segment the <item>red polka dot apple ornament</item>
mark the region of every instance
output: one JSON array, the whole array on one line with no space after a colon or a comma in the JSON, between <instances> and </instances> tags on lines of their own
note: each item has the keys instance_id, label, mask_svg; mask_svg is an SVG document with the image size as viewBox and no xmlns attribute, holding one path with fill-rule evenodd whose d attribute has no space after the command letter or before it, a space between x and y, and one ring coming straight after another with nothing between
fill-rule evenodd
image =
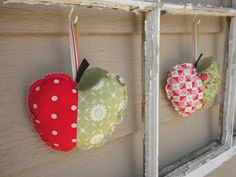
<instances>
[{"instance_id":1,"label":"red polka dot apple ornament","mask_svg":"<svg viewBox=\"0 0 236 177\"><path fill-rule=\"evenodd\" d=\"M197 110L201 111L205 110L211 106L217 94L219 81L220 81L219 66L216 61L214 61L213 57L208 57L201 59L202 53L198 58L196 62L196 56L198 56L198 42L199 36L198 38L199 25L200 21L194 21L192 30L193 38L192 46L193 48L193 59L192 63L185 63L172 67L168 75L167 83L165 88L167 97L171 102L175 109L180 115L185 117L193 114Z\"/></svg>"},{"instance_id":2,"label":"red polka dot apple ornament","mask_svg":"<svg viewBox=\"0 0 236 177\"><path fill-rule=\"evenodd\" d=\"M100 146L105 143L106 136L110 135L114 129L115 125L119 124L122 119L122 113L126 106L127 102L127 92L123 80L118 76L99 68L94 68L86 70L89 64L84 58L79 67L79 59L77 49L76 22L71 20L71 15L70 13L69 24L69 28L71 52L71 61L73 78L67 74L59 73L53 73L49 74L42 79L35 82L30 86L28 97L28 109L32 116L32 122L35 129L45 143L55 150L67 152L76 146L80 149L85 150Z\"/></svg>"}]
</instances>

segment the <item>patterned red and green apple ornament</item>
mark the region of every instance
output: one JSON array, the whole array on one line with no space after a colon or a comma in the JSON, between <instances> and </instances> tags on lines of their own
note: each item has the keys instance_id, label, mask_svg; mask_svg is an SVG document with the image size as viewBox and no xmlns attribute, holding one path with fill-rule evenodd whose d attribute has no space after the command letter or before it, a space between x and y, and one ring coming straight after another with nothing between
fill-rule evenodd
<instances>
[{"instance_id":1,"label":"patterned red and green apple ornament","mask_svg":"<svg viewBox=\"0 0 236 177\"><path fill-rule=\"evenodd\" d=\"M219 80L220 82L219 66L217 62L212 57L208 57L201 59L201 55L194 65L190 63L186 63L174 66L170 70L168 76L167 83L165 88L167 97L171 102L177 112L182 116L188 116L198 110L202 111L205 110L211 106L217 94L218 90Z\"/></svg>"},{"instance_id":2,"label":"patterned red and green apple ornament","mask_svg":"<svg viewBox=\"0 0 236 177\"><path fill-rule=\"evenodd\" d=\"M108 135L111 135L116 125L117 125L122 121L123 111L126 107L127 103L127 91L123 79L116 75L99 68L94 68L84 71L87 66L83 69L79 68L78 73L79 79L73 80L68 74L53 73L49 74L44 78L33 83L29 89L28 102L28 107L29 111L32 115L32 122L36 130L44 142L55 150L63 151L67 152L77 146L80 149L85 150L100 146L105 143L105 140ZM83 67L85 62L83 61L81 65Z\"/></svg>"}]
</instances>

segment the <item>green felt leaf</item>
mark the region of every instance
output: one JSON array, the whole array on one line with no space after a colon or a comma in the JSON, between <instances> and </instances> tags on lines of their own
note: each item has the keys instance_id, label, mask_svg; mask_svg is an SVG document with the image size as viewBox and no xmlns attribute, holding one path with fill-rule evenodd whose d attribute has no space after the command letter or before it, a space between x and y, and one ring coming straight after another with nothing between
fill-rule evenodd
<instances>
[{"instance_id":1,"label":"green felt leaf","mask_svg":"<svg viewBox=\"0 0 236 177\"><path fill-rule=\"evenodd\" d=\"M79 83L78 88L80 91L84 91L89 89L96 85L107 73L108 72L100 68L92 68L85 71L85 72L82 77Z\"/></svg>"},{"instance_id":2,"label":"green felt leaf","mask_svg":"<svg viewBox=\"0 0 236 177\"><path fill-rule=\"evenodd\" d=\"M197 64L197 72L200 73L201 73L206 70L211 66L213 61L213 57L206 57L201 59L200 59L198 63Z\"/></svg>"}]
</instances>

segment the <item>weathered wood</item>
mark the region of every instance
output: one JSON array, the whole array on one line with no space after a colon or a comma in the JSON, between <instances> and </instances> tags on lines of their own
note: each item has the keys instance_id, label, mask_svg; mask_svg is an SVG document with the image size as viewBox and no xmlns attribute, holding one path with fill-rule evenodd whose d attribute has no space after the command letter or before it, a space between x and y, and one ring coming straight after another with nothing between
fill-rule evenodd
<instances>
[{"instance_id":1,"label":"weathered wood","mask_svg":"<svg viewBox=\"0 0 236 177\"><path fill-rule=\"evenodd\" d=\"M34 5L37 4L51 5L55 5L56 4L65 6L72 5L78 5L91 8L91 7L102 8L118 9L123 10L137 12L142 11L147 12L152 10L156 8L157 7L161 7L161 10L166 11L169 13L174 14L178 14L199 15L203 15L224 16L236 16L236 10L231 8L218 7L214 7L210 5L206 6L200 5L194 5L190 3L186 4L177 4L165 2L161 4L148 1L126 0L118 0L120 1L114 0L68 0L58 1L56 0L4 0L3 2L4 4L11 3L22 3Z\"/></svg>"},{"instance_id":2,"label":"weathered wood","mask_svg":"<svg viewBox=\"0 0 236 177\"><path fill-rule=\"evenodd\" d=\"M162 177L166 175L176 169L190 161L191 161L200 156L203 154L207 153L208 152L217 147L220 144L217 142L213 142L209 144L209 145L195 151L187 155L186 155L180 159L179 159L175 162L174 162L168 166L160 170L160 177Z\"/></svg>"},{"instance_id":3,"label":"weathered wood","mask_svg":"<svg viewBox=\"0 0 236 177\"><path fill-rule=\"evenodd\" d=\"M31 6L21 6L18 8L14 8L14 6L6 6L0 5L0 24L8 24L6 25L0 25L0 35L3 36L33 36L46 35L51 36L55 35L62 36L68 35L67 22L69 8L64 7L65 10L60 8L54 9L49 6L43 7L45 8L40 7L32 12ZM134 35L141 35L141 20L140 15L136 15L130 12L117 11L111 10L106 10L88 9L79 7L81 8L75 8L75 14L78 14L80 23L80 27L79 31L81 36L90 35L118 36L131 34ZM165 15L161 17L161 34L186 33L190 33L191 31L192 16L183 16ZM223 18L201 16L201 24L200 33L220 33L224 31L224 29L222 24ZM118 24L120 28L116 28ZM21 24L24 24L23 28Z\"/></svg>"},{"instance_id":4,"label":"weathered wood","mask_svg":"<svg viewBox=\"0 0 236 177\"><path fill-rule=\"evenodd\" d=\"M190 3L195 5L200 4L207 6L212 5L210 6L219 7L223 6L226 7L224 3L226 2L224 1L231 1L229 0L223 0L223 3L222 0L165 0L165 2L179 4L183 4Z\"/></svg>"},{"instance_id":5,"label":"weathered wood","mask_svg":"<svg viewBox=\"0 0 236 177\"><path fill-rule=\"evenodd\" d=\"M159 68L160 46L160 9L158 8L153 11L148 13L145 20L145 177L158 177L158 162L159 140Z\"/></svg>"},{"instance_id":6,"label":"weathered wood","mask_svg":"<svg viewBox=\"0 0 236 177\"><path fill-rule=\"evenodd\" d=\"M100 148L88 151L80 151L75 149L68 153L53 151L43 144L39 142L39 138L35 136L29 131L24 131L24 125L18 122L18 125L13 123L14 126L18 126L18 133L24 134L24 138L20 140L18 137L14 136L9 132L8 136L9 138L5 147L1 142L1 149L0 153L1 157L0 162L1 176L8 177L18 176L19 177L40 177L38 176L63 177L67 176L76 177L80 176L85 177L125 177L129 176L142 177L143 172L142 149L142 139L140 134L135 134L129 135L108 143L104 146Z\"/></svg>"},{"instance_id":7,"label":"weathered wood","mask_svg":"<svg viewBox=\"0 0 236 177\"><path fill-rule=\"evenodd\" d=\"M59 9L54 9L49 6L40 7L32 10L29 6L24 5L17 8L15 8L12 4L7 6L0 5L0 36L15 35L21 36L32 35L68 35L68 14L70 9L68 7L64 7L65 9L57 8ZM141 33L140 29L141 21L140 16L138 16L133 13L129 12L109 10L109 9L104 10L81 8L75 8L74 14L78 14L80 26L79 31L80 35L104 35L117 36L134 34L138 35Z\"/></svg>"},{"instance_id":8,"label":"weathered wood","mask_svg":"<svg viewBox=\"0 0 236 177\"><path fill-rule=\"evenodd\" d=\"M161 16L161 23L160 30L161 34L173 34L177 33L186 34L190 34L192 29L192 24L194 16L190 15L173 15L167 14ZM199 19L201 19L200 28L200 35L204 34L221 33L225 31L223 23L225 19L226 18L221 17L209 16L198 16Z\"/></svg>"},{"instance_id":9,"label":"weathered wood","mask_svg":"<svg viewBox=\"0 0 236 177\"><path fill-rule=\"evenodd\" d=\"M236 82L235 84L236 76L236 35L235 37L236 31L236 19L234 16L232 19L231 17L230 28L229 38L228 45L228 56L226 72L225 77L226 77L225 84L224 102L223 117L223 125L222 132L223 130L222 140L222 144L223 144L229 148L233 147L232 146L233 138L234 120L235 116L236 98Z\"/></svg>"},{"instance_id":10,"label":"weathered wood","mask_svg":"<svg viewBox=\"0 0 236 177\"><path fill-rule=\"evenodd\" d=\"M118 9L128 11L138 12L141 11L147 12L153 10L155 7L156 9L157 4L152 2L139 1L135 0L89 0L59 0L61 1L55 0L4 0L3 2L4 4L11 3L22 3L34 5L38 4L49 5L53 5L57 4L58 5L68 6L74 5L78 5L90 8L92 7L101 8Z\"/></svg>"},{"instance_id":11,"label":"weathered wood","mask_svg":"<svg viewBox=\"0 0 236 177\"><path fill-rule=\"evenodd\" d=\"M162 7L161 5L161 10L171 14L191 15L202 15L221 16L236 16L236 9L230 8L219 7L215 7L210 5L206 6L200 5L202 4L196 5L194 5L190 3L186 4L163 3Z\"/></svg>"},{"instance_id":12,"label":"weathered wood","mask_svg":"<svg viewBox=\"0 0 236 177\"><path fill-rule=\"evenodd\" d=\"M236 148L230 149L228 150L224 147L226 146L219 145L219 146L212 148L211 151L208 152L203 154L197 158L193 160L188 162L175 170L174 170L166 175L164 176L167 177L177 177L175 176L182 177L203 177L210 172L221 165L221 164L229 159L236 154L235 152Z\"/></svg>"}]
</instances>

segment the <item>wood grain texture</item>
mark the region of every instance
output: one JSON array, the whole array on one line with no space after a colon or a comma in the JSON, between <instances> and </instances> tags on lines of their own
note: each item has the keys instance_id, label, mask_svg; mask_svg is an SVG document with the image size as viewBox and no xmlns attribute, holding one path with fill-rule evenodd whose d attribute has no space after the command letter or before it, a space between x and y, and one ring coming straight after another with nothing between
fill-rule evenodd
<instances>
[{"instance_id":1,"label":"wood grain texture","mask_svg":"<svg viewBox=\"0 0 236 177\"><path fill-rule=\"evenodd\" d=\"M78 5L90 8L92 7L102 9L116 9L120 10L131 11L136 13L141 11L146 12L151 11L155 8L157 4L153 2L149 1L135 0L118 0L120 1L114 0L59 0L61 1L55 0L8 0L3 0L4 5L5 4L10 3L22 3L34 5L38 4L49 5L55 5L53 4L64 6Z\"/></svg>"},{"instance_id":2,"label":"wood grain texture","mask_svg":"<svg viewBox=\"0 0 236 177\"><path fill-rule=\"evenodd\" d=\"M77 149L65 154L60 152L54 152L43 143L33 129L27 109L26 105L27 89L34 80L42 78L46 74L52 72L64 72L70 74L70 61L69 40L66 33L66 28L67 24L66 17L67 13L62 9L44 7L40 6L39 8L18 7L13 5L4 6L0 6L0 27L4 32L0 34L0 104L0 115L1 119L0 132L0 166L1 176L8 177L18 176L21 177L41 177L48 176L53 177L76 176L91 177L95 176L99 177L110 176L118 177L135 176L142 176L143 172L143 127L141 109L141 71L141 36L136 34L136 30L140 31L140 26L135 23L140 19L131 13L115 11L102 11L91 9L79 9L81 25L86 27L82 27L79 41L81 58L86 57L91 64L91 67L101 67L105 69L116 73L124 78L127 84L129 101L127 110L125 111L123 123L116 127L114 134L108 139L108 143L100 148L86 152L82 152ZM97 16L101 19L97 22L93 18ZM117 22L112 20L109 16L113 16ZM103 35L108 33L112 35Z\"/></svg>"},{"instance_id":3,"label":"wood grain texture","mask_svg":"<svg viewBox=\"0 0 236 177\"><path fill-rule=\"evenodd\" d=\"M116 142L109 143L104 147L85 152L81 152L76 149L71 152L67 153L56 152L39 143L37 138L26 133L25 140L20 143L18 142L18 138L9 138L15 143L8 143L8 147L0 151L1 158L0 162L1 168L1 175L7 177L19 176L20 177L40 177L49 176L53 177L78 176L88 177L99 176L107 176L122 177L133 176L142 177L142 159L141 152L137 147L142 147L142 140L140 135L136 134L114 141ZM24 133L19 131L18 133ZM17 146L18 152L16 149Z\"/></svg>"},{"instance_id":4,"label":"wood grain texture","mask_svg":"<svg viewBox=\"0 0 236 177\"><path fill-rule=\"evenodd\" d=\"M173 15L167 14L161 16L161 34L165 34L182 33L191 33L192 22L194 17L195 16L189 15ZM200 16L199 14L198 18L201 20L200 27L200 32L205 34L206 33L219 33L224 32L224 27L222 24L225 19L226 18L217 18L210 16Z\"/></svg>"},{"instance_id":5,"label":"wood grain texture","mask_svg":"<svg viewBox=\"0 0 236 177\"><path fill-rule=\"evenodd\" d=\"M70 9L68 7L63 9L54 7L41 7L37 8L33 7L33 11L31 6L23 5L19 5L19 8L15 8L15 6L11 5L0 5L0 24L8 24L6 25L0 25L0 35L12 33L25 34L54 34L64 34L64 35L68 33L68 17ZM80 28L79 30L80 34L89 34L93 33L98 34L109 34L136 33L140 33L140 18L133 13L117 11L113 10L101 10L82 8L75 8L74 14L78 14L80 23Z\"/></svg>"},{"instance_id":6,"label":"wood grain texture","mask_svg":"<svg viewBox=\"0 0 236 177\"><path fill-rule=\"evenodd\" d=\"M69 8L64 8L66 9L52 7L42 8L44 7L37 8L33 7L34 14L32 12L32 8L28 9L30 7L22 4L19 8L15 8L11 5L5 6L0 6L0 24L9 24L7 25L0 25L0 36L19 35L63 35L67 35L68 31L67 20ZM101 10L81 8L75 8L75 14L78 14L80 22L80 27L79 31L81 36L88 35L126 35L131 34L141 35L140 27L141 23L141 16L126 12L122 12L113 10ZM163 15L161 18L161 33L191 33L191 25L193 16L185 16ZM217 33L225 31L221 22L225 19L221 18L199 16L201 19L201 27L200 29L201 33ZM19 18L15 18L16 15ZM21 25L23 22L24 26Z\"/></svg>"},{"instance_id":7,"label":"wood grain texture","mask_svg":"<svg viewBox=\"0 0 236 177\"><path fill-rule=\"evenodd\" d=\"M153 11L147 14L145 20L145 37L146 35L145 42L145 177L159 177L159 160L158 162L159 156L159 100L160 102L159 95L159 70L160 64L159 66L160 56L160 9L158 8Z\"/></svg>"},{"instance_id":8,"label":"wood grain texture","mask_svg":"<svg viewBox=\"0 0 236 177\"><path fill-rule=\"evenodd\" d=\"M225 80L224 95L223 118L222 116L223 121L222 134L222 142L226 147L231 148L233 145L233 141L234 121L235 114L236 100L236 85L235 81L236 77L236 68L235 70L236 64L236 51L235 53L236 47L236 35L235 37L236 29L236 18L231 18L230 25L229 35L229 39L226 52L228 53L226 60L227 59L225 74L226 79ZM235 5L232 7L236 7Z\"/></svg>"},{"instance_id":9,"label":"wood grain texture","mask_svg":"<svg viewBox=\"0 0 236 177\"><path fill-rule=\"evenodd\" d=\"M168 13L178 15L197 15L216 16L222 16L229 17L236 16L236 11L234 8L218 7L207 4L208 5L198 4L197 5L190 3L183 3L185 4L177 3L163 3L161 10Z\"/></svg>"},{"instance_id":10,"label":"wood grain texture","mask_svg":"<svg viewBox=\"0 0 236 177\"><path fill-rule=\"evenodd\" d=\"M192 4L196 5L200 4L205 5L218 7L223 6L225 5L225 1L230 1L228 0L206 0L208 1L204 0L165 0L165 2L171 3L175 3L184 4L184 3L188 4Z\"/></svg>"}]
</instances>

